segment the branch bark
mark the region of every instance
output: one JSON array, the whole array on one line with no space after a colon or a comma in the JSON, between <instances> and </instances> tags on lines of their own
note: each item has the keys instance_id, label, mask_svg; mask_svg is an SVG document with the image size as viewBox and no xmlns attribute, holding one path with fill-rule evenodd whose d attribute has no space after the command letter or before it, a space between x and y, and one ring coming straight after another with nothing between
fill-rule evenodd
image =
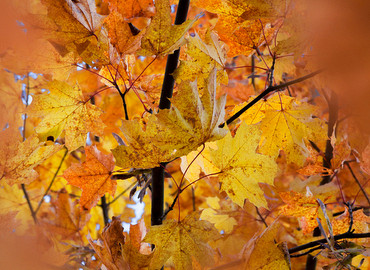
<instances>
[{"instance_id":1,"label":"branch bark","mask_svg":"<svg viewBox=\"0 0 370 270\"><path fill-rule=\"evenodd\" d=\"M162 224L162 218L164 214L164 171L166 164L160 164L163 166L153 168L152 173L152 196L151 219L151 225L158 225ZM159 109L169 109L171 105L170 99L173 95L174 81L172 74L175 70L178 64L180 49L178 49L172 54L168 55L165 72L162 88L159 106ZM186 20L190 2L190 0L179 0L179 2L176 15L175 24L176 25L182 24Z\"/></svg>"}]
</instances>

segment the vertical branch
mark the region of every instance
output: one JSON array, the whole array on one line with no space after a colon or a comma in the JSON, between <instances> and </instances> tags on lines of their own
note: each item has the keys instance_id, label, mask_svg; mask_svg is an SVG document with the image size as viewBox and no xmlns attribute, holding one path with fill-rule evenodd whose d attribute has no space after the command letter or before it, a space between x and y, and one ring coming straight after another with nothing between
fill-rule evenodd
<instances>
[{"instance_id":1,"label":"vertical branch","mask_svg":"<svg viewBox=\"0 0 370 270\"><path fill-rule=\"evenodd\" d=\"M330 98L327 98L327 101L329 109L329 113L328 130L327 134L329 138L326 143L325 154L323 162L323 167L326 168L330 169L331 167L331 160L333 157L333 145L332 147L330 138L333 134L335 125L336 125L338 118L338 102L337 95L333 92L331 92L331 94ZM326 176L323 176L323 178L320 184L321 185L328 184L331 180L331 179L330 175Z\"/></svg>"},{"instance_id":2,"label":"vertical branch","mask_svg":"<svg viewBox=\"0 0 370 270\"><path fill-rule=\"evenodd\" d=\"M104 221L104 224L105 226L108 225L109 221L109 217L108 213L109 209L109 203L108 205L106 201L106 197L104 194L101 198L101 204L100 206L102 209Z\"/></svg>"},{"instance_id":3,"label":"vertical branch","mask_svg":"<svg viewBox=\"0 0 370 270\"><path fill-rule=\"evenodd\" d=\"M151 220L151 225L158 225L162 224L162 217L164 213L164 172L166 164L160 164L163 166L153 168L152 173L152 197ZM169 109L171 105L170 99L173 95L174 81L172 74L175 70L178 64L180 49L178 49L172 54L168 55L163 83L159 105L159 109ZM179 0L175 21L175 25L179 25L186 21L190 0Z\"/></svg>"},{"instance_id":4,"label":"vertical branch","mask_svg":"<svg viewBox=\"0 0 370 270\"><path fill-rule=\"evenodd\" d=\"M37 218L27 191L25 185L26 184L21 184L21 187L26 200L30 210L31 214L32 217L35 223L37 223ZM25 102L26 108L28 107L29 97L29 92L30 88L29 81L29 73L27 73L27 82L26 93ZM22 134L23 140L24 142L26 138L26 126L27 114L24 114L24 118Z\"/></svg>"}]
</instances>

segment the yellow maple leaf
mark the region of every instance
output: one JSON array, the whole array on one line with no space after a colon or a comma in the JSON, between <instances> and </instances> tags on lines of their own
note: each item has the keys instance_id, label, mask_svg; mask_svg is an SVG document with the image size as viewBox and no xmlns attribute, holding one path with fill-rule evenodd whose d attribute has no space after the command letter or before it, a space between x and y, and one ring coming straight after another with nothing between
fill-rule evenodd
<instances>
[{"instance_id":1,"label":"yellow maple leaf","mask_svg":"<svg viewBox=\"0 0 370 270\"><path fill-rule=\"evenodd\" d=\"M187 80L192 81L197 80L199 89L204 89L209 73L215 68L217 69L217 80L226 85L228 81L228 76L226 72L223 68L225 61L225 54L218 40L217 36L213 33L209 32L207 35L207 40L209 43L204 42L197 34L193 37L188 38L188 42L186 48L186 60L180 61L180 64L173 73L176 83L180 83Z\"/></svg>"},{"instance_id":2,"label":"yellow maple leaf","mask_svg":"<svg viewBox=\"0 0 370 270\"><path fill-rule=\"evenodd\" d=\"M221 210L220 203L219 205L220 199L217 197L207 197L206 199L207 205L208 203L209 208L207 208L203 209L200 217L201 220L206 220L214 224L215 228L220 232L222 231L226 234L230 234L232 231L234 226L238 224L234 217L230 217L229 213L230 211L222 209Z\"/></svg>"},{"instance_id":3,"label":"yellow maple leaf","mask_svg":"<svg viewBox=\"0 0 370 270\"><path fill-rule=\"evenodd\" d=\"M172 98L172 107L149 116L144 131L140 122L134 120L128 121L123 121L121 129L129 146L119 146L112 151L116 159L116 165L125 168L151 168L157 166L162 162L167 162L184 155L196 149L205 142L220 139L226 134L226 130L218 127L219 124L223 122L224 114L225 97L216 100L216 75L214 70L208 80L208 84L202 97L199 96L196 82L188 82L184 83L179 86L178 95Z\"/></svg>"},{"instance_id":4,"label":"yellow maple leaf","mask_svg":"<svg viewBox=\"0 0 370 270\"><path fill-rule=\"evenodd\" d=\"M35 21L37 30L41 31L43 35L53 46L57 50L62 57L71 52L77 56L83 57L84 61L92 66L98 58L100 63L105 62L106 58L103 51L108 49L106 39L102 33L101 29L103 16L96 13L95 1L91 0L67 1L42 0L42 4L47 8L47 16L38 14Z\"/></svg>"},{"instance_id":5,"label":"yellow maple leaf","mask_svg":"<svg viewBox=\"0 0 370 270\"><path fill-rule=\"evenodd\" d=\"M220 235L210 222L203 220L199 220L199 213L194 212L181 221L171 220L165 220L162 225L152 226L143 241L154 244L155 246L154 253L150 264L149 269L160 269L171 257L175 265L175 269L193 269L192 264L192 260L193 258L203 266L211 266L213 263L214 250L207 244L208 241L217 239Z\"/></svg>"},{"instance_id":6,"label":"yellow maple leaf","mask_svg":"<svg viewBox=\"0 0 370 270\"><path fill-rule=\"evenodd\" d=\"M200 218L203 220L206 220L214 224L215 228L219 231L221 232L222 230L225 234L229 234L232 232L233 228L237 223L235 219L226 214L219 213L215 210L211 208L207 208L203 210Z\"/></svg>"},{"instance_id":7,"label":"yellow maple leaf","mask_svg":"<svg viewBox=\"0 0 370 270\"><path fill-rule=\"evenodd\" d=\"M252 238L249 243L249 244L245 249L247 252L244 254L247 258L246 263L245 261L244 269L257 270L255 269L264 270L268 270L272 269L277 270L289 270L291 266L290 265L290 259L288 250L286 244L284 243L277 244L275 239L279 228L281 226L276 219L269 227L264 230L260 236Z\"/></svg>"},{"instance_id":8,"label":"yellow maple leaf","mask_svg":"<svg viewBox=\"0 0 370 270\"><path fill-rule=\"evenodd\" d=\"M218 177L221 184L221 189L227 193L231 200L242 207L246 198L257 207L263 207L267 208L267 203L264 197L264 193L260 188L258 184L259 182L273 185L274 178L277 172L277 166L274 160L268 156L256 153L256 150L260 139L261 133L258 127L254 125L249 126L242 122L234 138L229 133L221 140L212 143L212 147L207 147L202 154L207 174L218 173Z\"/></svg>"},{"instance_id":9,"label":"yellow maple leaf","mask_svg":"<svg viewBox=\"0 0 370 270\"><path fill-rule=\"evenodd\" d=\"M180 25L172 25L170 2L169 0L155 0L156 13L153 18L142 40L141 45L141 50L137 52L144 56L150 56L152 55L161 56L172 53L181 46L184 42L184 36L197 19L189 20Z\"/></svg>"},{"instance_id":10,"label":"yellow maple leaf","mask_svg":"<svg viewBox=\"0 0 370 270\"><path fill-rule=\"evenodd\" d=\"M113 196L115 192L117 183L110 178L114 167L113 154L105 155L97 150L96 146L89 146L85 148L86 156L85 162L81 164L73 164L64 172L63 177L67 180L69 184L80 187L83 191L80 200L81 209L90 209L95 206L101 196L108 192Z\"/></svg>"},{"instance_id":11,"label":"yellow maple leaf","mask_svg":"<svg viewBox=\"0 0 370 270\"><path fill-rule=\"evenodd\" d=\"M58 81L52 81L47 84L51 94L45 93L34 96L34 100L28 109L28 113L33 116L44 117L36 128L36 131L42 139L46 139L49 136L53 136L55 139L58 138L62 131L65 130L65 144L69 151L73 151L79 147L85 145L86 141L86 136L88 132L94 131L100 136L104 126L104 125L99 117L102 113L99 108L96 107L85 100L80 89L77 87L73 87L64 82Z\"/></svg>"},{"instance_id":12,"label":"yellow maple leaf","mask_svg":"<svg viewBox=\"0 0 370 270\"><path fill-rule=\"evenodd\" d=\"M296 99L283 95L277 94L270 103L280 104L280 108L272 107L265 111L265 116L261 123L262 136L259 151L270 156L277 157L281 148L283 150L287 157L288 162L292 162L298 165L302 165L306 157L307 149L305 146L304 139L313 141L326 140L326 136L323 130L325 130L325 126L324 121L318 118L313 118L312 115L315 111L315 107L307 103L297 101Z\"/></svg>"},{"instance_id":13,"label":"yellow maple leaf","mask_svg":"<svg viewBox=\"0 0 370 270\"><path fill-rule=\"evenodd\" d=\"M33 181L38 177L38 173L34 169L35 167L60 150L63 146L39 142L39 139L35 136L30 137L22 143L16 140L17 131L8 129L0 133L0 183L5 181L10 185L23 183L27 184Z\"/></svg>"},{"instance_id":14,"label":"yellow maple leaf","mask_svg":"<svg viewBox=\"0 0 370 270\"><path fill-rule=\"evenodd\" d=\"M20 222L20 226L16 228L18 233L25 232L29 227L29 223L33 222L28 205L24 197L24 194L21 188L17 185L11 186L3 182L0 187L0 216L14 211L16 215L15 218L17 222ZM15 230L14 226L11 230Z\"/></svg>"},{"instance_id":15,"label":"yellow maple leaf","mask_svg":"<svg viewBox=\"0 0 370 270\"><path fill-rule=\"evenodd\" d=\"M244 113L240 118L249 124L253 124L261 122L262 137L260 143L259 152L269 155L276 158L280 150L284 150L287 157L288 162L292 162L301 166L304 162L308 153L304 140L311 140L315 142L328 139L323 131L326 127L324 121L318 118L313 118L313 114L317 111L317 107L304 102L299 102L297 99L278 93L268 99L261 100ZM234 110L236 111L245 106L245 102L237 106Z\"/></svg>"}]
</instances>

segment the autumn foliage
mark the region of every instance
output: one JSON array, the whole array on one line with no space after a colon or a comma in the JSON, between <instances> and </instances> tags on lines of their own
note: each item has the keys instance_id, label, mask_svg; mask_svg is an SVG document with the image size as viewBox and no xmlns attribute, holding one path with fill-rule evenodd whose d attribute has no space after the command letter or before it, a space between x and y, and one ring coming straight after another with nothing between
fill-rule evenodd
<instances>
[{"instance_id":1,"label":"autumn foliage","mask_svg":"<svg viewBox=\"0 0 370 270\"><path fill-rule=\"evenodd\" d=\"M0 2L0 232L0 269L107 269L111 270L170 269L369 269L370 144L369 79L370 66L368 1L242 0L190 0L131 0L18 0Z\"/></svg>"}]
</instances>

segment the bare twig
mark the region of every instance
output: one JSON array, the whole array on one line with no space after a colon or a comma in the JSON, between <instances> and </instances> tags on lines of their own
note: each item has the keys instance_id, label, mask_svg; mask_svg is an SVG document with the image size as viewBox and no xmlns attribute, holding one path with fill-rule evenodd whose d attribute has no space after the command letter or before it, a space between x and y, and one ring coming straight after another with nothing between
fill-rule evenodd
<instances>
[{"instance_id":1,"label":"bare twig","mask_svg":"<svg viewBox=\"0 0 370 270\"><path fill-rule=\"evenodd\" d=\"M64 154L56 171L55 172L53 177L49 185L45 191L35 211L35 216L39 210L41 206L44 201L45 196L47 195L51 188L59 172L66 157L68 153L68 149L65 149L65 153Z\"/></svg>"},{"instance_id":2,"label":"bare twig","mask_svg":"<svg viewBox=\"0 0 370 270\"><path fill-rule=\"evenodd\" d=\"M360 188L361 191L365 197L369 205L370 205L370 200L365 190L356 176L353 171L349 163L347 162L345 162L345 164L348 168L349 169L351 174L355 180L357 184Z\"/></svg>"}]
</instances>

